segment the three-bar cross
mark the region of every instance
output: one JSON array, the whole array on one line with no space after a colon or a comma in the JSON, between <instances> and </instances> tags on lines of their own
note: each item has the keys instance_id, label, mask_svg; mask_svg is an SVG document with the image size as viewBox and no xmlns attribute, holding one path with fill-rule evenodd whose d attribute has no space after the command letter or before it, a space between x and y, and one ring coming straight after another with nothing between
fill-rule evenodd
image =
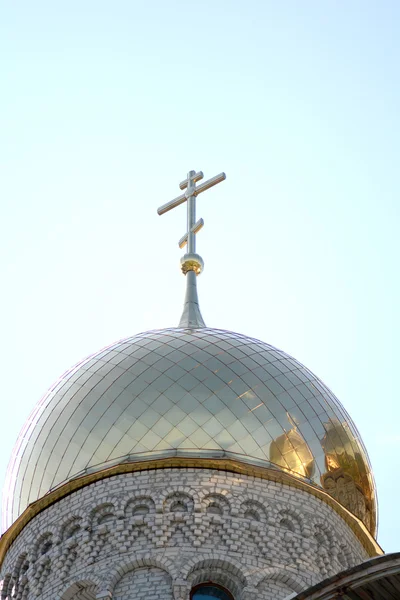
<instances>
[{"instance_id":1,"label":"three-bar cross","mask_svg":"<svg viewBox=\"0 0 400 600\"><path fill-rule=\"evenodd\" d=\"M162 215L183 203L187 201L187 231L183 237L179 240L179 247L182 248L187 244L187 254L195 254L196 250L196 244L195 235L203 227L204 223L203 219L196 220L196 197L203 192L226 179L225 173L222 173L197 186L195 184L203 178L203 172L190 171L185 180L181 182L179 186L181 190L186 190L184 193L173 200L160 207L157 211L159 215Z\"/></svg>"}]
</instances>

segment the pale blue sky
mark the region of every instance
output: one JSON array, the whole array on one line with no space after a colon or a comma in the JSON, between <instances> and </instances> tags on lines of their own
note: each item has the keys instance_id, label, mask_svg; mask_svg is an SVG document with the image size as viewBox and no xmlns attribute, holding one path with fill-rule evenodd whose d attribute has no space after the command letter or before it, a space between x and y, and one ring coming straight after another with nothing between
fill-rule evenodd
<instances>
[{"instance_id":1,"label":"pale blue sky","mask_svg":"<svg viewBox=\"0 0 400 600\"><path fill-rule=\"evenodd\" d=\"M178 240L185 232L185 212L182 207L160 218L155 209L179 194L178 184L190 169L203 170L207 178L225 170L228 180L199 199L198 215L206 221L197 243L206 265L198 285L205 323L251 335L284 349L313 370L339 397L363 434L376 475L380 505L380 542L386 551L400 551L398 454L400 446L400 410L397 391L399 355L399 244L400 73L400 3L396 1L254 1L218 0L193 3L173 0L152 2L84 0L63 2L22 0L3 4L0 15L1 107L0 161L1 165L2 233L0 243L2 262L2 435L0 441L0 480L20 428L36 401L62 372L86 355L115 340L148 329L178 324L185 283L180 273Z\"/></svg>"}]
</instances>

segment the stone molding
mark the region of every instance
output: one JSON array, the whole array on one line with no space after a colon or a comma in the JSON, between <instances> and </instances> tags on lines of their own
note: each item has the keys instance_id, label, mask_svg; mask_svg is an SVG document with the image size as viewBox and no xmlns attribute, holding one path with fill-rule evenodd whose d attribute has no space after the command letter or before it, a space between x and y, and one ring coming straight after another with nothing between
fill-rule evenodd
<instances>
[{"instance_id":1,"label":"stone molding","mask_svg":"<svg viewBox=\"0 0 400 600\"><path fill-rule=\"evenodd\" d=\"M136 462L119 464L107 469L79 477L51 491L28 507L5 533L0 537L0 568L8 548L27 524L38 514L56 502L74 492L98 481L121 474L168 468L193 468L215 469L227 472L243 474L281 483L297 489L303 490L323 501L339 514L347 523L364 546L370 556L377 556L382 555L383 551L372 535L360 520L320 487L309 483L278 469L261 467L231 459L203 458L184 457L180 456L153 460L145 460Z\"/></svg>"},{"instance_id":2,"label":"stone molding","mask_svg":"<svg viewBox=\"0 0 400 600\"><path fill-rule=\"evenodd\" d=\"M187 468L154 470L115 476L95 482L52 504L29 522L8 549L3 565L3 585L1 600L70 599L70 589L82 590L82 600L86 600L94 594L99 598L110 598L119 580L131 571L151 567L165 571L171 579L171 593L175 600L188 600L191 587L208 579L229 587L237 598L250 598L252 589L262 590L262 598L268 582L276 582L294 592L298 592L330 575L365 560L368 554L347 523L324 502L306 492L272 481L215 470Z\"/></svg>"}]
</instances>

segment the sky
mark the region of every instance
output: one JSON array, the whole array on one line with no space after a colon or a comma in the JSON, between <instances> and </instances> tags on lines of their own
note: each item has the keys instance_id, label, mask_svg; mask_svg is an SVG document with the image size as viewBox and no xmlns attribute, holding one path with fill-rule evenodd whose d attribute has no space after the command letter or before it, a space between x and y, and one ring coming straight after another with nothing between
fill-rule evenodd
<instances>
[{"instance_id":1,"label":"sky","mask_svg":"<svg viewBox=\"0 0 400 600\"><path fill-rule=\"evenodd\" d=\"M183 206L159 218L156 209L181 193L178 186L190 169L203 171L206 179L225 170L227 180L198 198L198 215L206 222L196 241L206 267L198 282L202 314L208 326L240 332L268 342L296 357L323 380L341 400L360 430L375 472L380 510L378 541L386 552L400 551L398 454L400 447L398 386L399 344L399 277L400 41L400 2L332 1L206 0L198 4L179 0L60 1L4 2L0 10L0 171L2 284L1 307L2 433L0 440L0 483L3 479L16 437L36 402L57 378L80 359L119 339L145 330L178 325L186 284L180 270L178 241L187 229Z\"/></svg>"}]
</instances>

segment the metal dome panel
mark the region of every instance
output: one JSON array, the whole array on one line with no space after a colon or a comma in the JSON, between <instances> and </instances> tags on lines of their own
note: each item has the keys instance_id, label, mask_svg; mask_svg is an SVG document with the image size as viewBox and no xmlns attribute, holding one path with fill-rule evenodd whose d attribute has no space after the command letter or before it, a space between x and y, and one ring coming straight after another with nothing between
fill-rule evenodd
<instances>
[{"instance_id":1,"label":"metal dome panel","mask_svg":"<svg viewBox=\"0 0 400 600\"><path fill-rule=\"evenodd\" d=\"M266 467L275 466L323 488L363 521L373 534L376 528L376 504L374 482L368 457L355 425L332 392L311 372L292 357L263 342L232 332L206 328L193 330L173 328L143 333L116 343L85 360L63 376L37 405L18 439L9 467L3 501L4 524L7 528L28 505L63 483L87 473L95 472L118 463L152 457L169 456L174 453L202 456L227 456Z\"/></svg>"}]
</instances>

